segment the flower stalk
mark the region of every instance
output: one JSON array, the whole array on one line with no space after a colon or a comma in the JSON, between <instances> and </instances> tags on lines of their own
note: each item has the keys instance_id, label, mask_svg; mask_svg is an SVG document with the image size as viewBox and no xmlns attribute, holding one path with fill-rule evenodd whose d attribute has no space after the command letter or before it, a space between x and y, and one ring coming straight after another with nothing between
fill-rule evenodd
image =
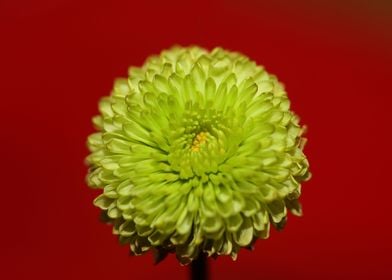
<instances>
[{"instance_id":1,"label":"flower stalk","mask_svg":"<svg viewBox=\"0 0 392 280\"><path fill-rule=\"evenodd\" d=\"M198 258L193 261L190 265L190 272L191 276L190 279L193 280L207 280L209 279L208 266L208 261L206 256L204 255L200 255Z\"/></svg>"}]
</instances>

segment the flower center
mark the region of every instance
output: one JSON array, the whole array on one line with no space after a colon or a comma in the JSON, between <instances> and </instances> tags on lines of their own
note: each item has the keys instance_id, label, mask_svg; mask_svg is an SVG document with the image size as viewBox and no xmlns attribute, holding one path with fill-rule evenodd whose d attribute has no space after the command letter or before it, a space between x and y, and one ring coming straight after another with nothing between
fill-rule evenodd
<instances>
[{"instance_id":1,"label":"flower center","mask_svg":"<svg viewBox=\"0 0 392 280\"><path fill-rule=\"evenodd\" d=\"M193 140L191 148L192 153L193 152L199 152L200 148L200 145L204 144L206 142L207 138L207 132L203 132L203 131L197 134Z\"/></svg>"},{"instance_id":2,"label":"flower center","mask_svg":"<svg viewBox=\"0 0 392 280\"><path fill-rule=\"evenodd\" d=\"M209 174L215 174L220 172L220 166L225 162L229 155L235 153L242 134L240 122L244 118L235 118L236 114L230 110L216 110L210 103L202 107L197 103L188 102L183 113L175 118L170 119L170 127L172 130L168 136L168 141L169 147L167 160L171 171L178 175L181 180L188 180L194 178L191 180L201 180L205 182L208 178Z\"/></svg>"}]
</instances>

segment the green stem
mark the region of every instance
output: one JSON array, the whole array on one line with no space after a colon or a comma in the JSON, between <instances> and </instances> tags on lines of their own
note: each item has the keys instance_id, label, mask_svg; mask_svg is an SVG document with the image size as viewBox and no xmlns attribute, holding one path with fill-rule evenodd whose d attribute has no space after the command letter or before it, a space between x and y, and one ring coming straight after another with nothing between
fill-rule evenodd
<instances>
[{"instance_id":1,"label":"green stem","mask_svg":"<svg viewBox=\"0 0 392 280\"><path fill-rule=\"evenodd\" d=\"M206 256L203 254L202 254L190 264L191 280L208 280L208 264Z\"/></svg>"}]
</instances>

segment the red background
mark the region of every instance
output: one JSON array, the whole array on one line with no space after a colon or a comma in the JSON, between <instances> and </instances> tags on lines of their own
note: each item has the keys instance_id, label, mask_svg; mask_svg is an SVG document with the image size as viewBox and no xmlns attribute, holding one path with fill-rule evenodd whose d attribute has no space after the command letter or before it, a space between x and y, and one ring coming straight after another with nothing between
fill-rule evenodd
<instances>
[{"instance_id":1,"label":"red background","mask_svg":"<svg viewBox=\"0 0 392 280\"><path fill-rule=\"evenodd\" d=\"M130 1L0 0L0 104L1 184L0 279L187 279L187 269L178 265L173 256L158 266L152 266L152 256L128 257L128 248L119 246L109 227L98 222L98 211L91 203L97 192L87 188L84 181L86 170L83 161L87 153L84 140L93 130L90 119L97 111L97 100L110 92L114 77L125 76L129 65L140 65L147 56L175 44L197 44L209 48L218 46L243 52L274 73L285 83L295 111L309 127L307 151L314 178L303 186L304 218L291 217L284 232L272 231L270 240L258 242L254 252L242 251L236 263L225 257L210 262L212 279L350 279L392 279L391 175L391 127L392 3L388 1L282 1Z\"/></svg>"}]
</instances>

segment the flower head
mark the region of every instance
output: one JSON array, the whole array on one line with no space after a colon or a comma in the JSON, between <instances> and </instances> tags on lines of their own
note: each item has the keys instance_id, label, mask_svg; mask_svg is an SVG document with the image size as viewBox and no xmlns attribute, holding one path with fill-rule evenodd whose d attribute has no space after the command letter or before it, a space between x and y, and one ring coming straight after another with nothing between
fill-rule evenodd
<instances>
[{"instance_id":1,"label":"flower head","mask_svg":"<svg viewBox=\"0 0 392 280\"><path fill-rule=\"evenodd\" d=\"M211 256L230 255L235 259L240 247L249 247L259 238L268 238L270 223L280 229L284 226L289 208L295 215L301 215L299 200L301 182L309 179L308 162L302 151L305 141L301 136L304 130L299 124L299 119L290 109L290 103L283 87L277 78L243 55L217 48L210 52L198 47L183 48L175 47L149 59L142 67L130 67L128 79L118 79L110 96L102 99L99 105L100 115L92 119L99 131L88 137L88 145L91 152L87 159L89 167L88 183L91 187L103 189L103 193L95 199L94 204L102 209L122 243L130 243L131 251L137 255L154 248L161 253L174 252L182 264L186 264L203 252Z\"/></svg>"}]
</instances>

